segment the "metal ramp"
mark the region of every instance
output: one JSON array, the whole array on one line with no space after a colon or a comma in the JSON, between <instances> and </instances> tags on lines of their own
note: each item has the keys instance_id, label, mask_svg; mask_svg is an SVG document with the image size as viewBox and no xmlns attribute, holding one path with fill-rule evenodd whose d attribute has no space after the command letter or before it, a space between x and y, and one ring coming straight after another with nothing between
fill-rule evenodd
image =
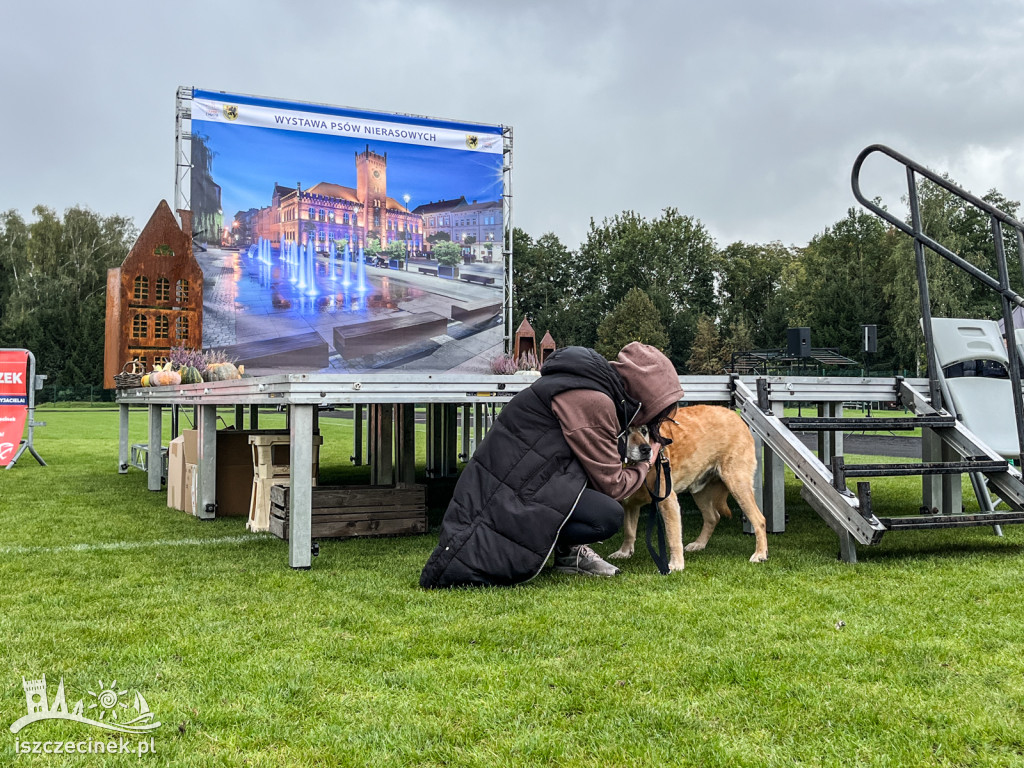
<instances>
[{"instance_id":1,"label":"metal ramp","mask_svg":"<svg viewBox=\"0 0 1024 768\"><path fill-rule=\"evenodd\" d=\"M947 412L933 409L925 398L901 378L895 379L895 398L917 415L905 418L785 418L774 414L770 405L770 385L766 379L758 379L756 395L738 376L731 379L733 397L749 427L794 473L802 483L801 496L839 536L841 558L848 563L856 563L856 545L877 545L887 531L915 530L1014 524L1024 524L1024 484L1019 473ZM870 483L858 481L856 494L847 488L847 478L916 475L953 475L958 483L962 473L979 473L987 479L989 485L1012 509L1008 512L983 511L975 514L920 514L897 517L877 518L872 510ZM834 456L828 467L796 436L798 431L823 431L912 430L917 428L932 430L949 450L957 455L955 460L912 464L845 465L842 456Z\"/></svg>"},{"instance_id":2,"label":"metal ramp","mask_svg":"<svg viewBox=\"0 0 1024 768\"><path fill-rule=\"evenodd\" d=\"M913 238L922 324L929 370L927 397L898 377L894 399L916 415L905 419L784 419L771 407L768 381L758 378L756 395L736 376L732 381L732 392L743 416L756 435L790 467L803 484L801 495L839 536L841 558L847 562L856 562L856 545L876 545L888 531L991 526L1001 535L1001 525L1024 523L1024 487L1020 471L1009 464L1008 457L1020 464L1024 454L1024 395L1021 390L1020 357L1013 329L1013 308L1024 307L1024 298L1011 289L1003 231L1013 231L1019 253L1024 253L1024 225L919 164L883 145L872 145L863 150L854 163L851 180L855 199L883 220ZM925 252L926 247L999 295L1006 337L1005 365L1016 428L1016 448L1003 446L1001 455L965 426L943 369L934 334ZM924 233L918 190L918 178L923 178L988 216L991 228L991 240L997 275L993 277ZM921 428L925 460L917 464L846 465L841 455L832 457L828 467L797 439L794 431L836 432L866 430L908 430ZM858 481L856 495L847 488L847 480L856 477L923 475L924 502L918 515L878 518L872 511L870 483ZM901 165L907 177L910 224L896 217L877 201L866 198L860 190L860 172L866 159L877 152ZM959 501L963 473L970 476L982 511L976 514L963 514ZM1010 507L1008 513L995 511L990 489ZM938 507L929 503L938 498Z\"/></svg>"}]
</instances>

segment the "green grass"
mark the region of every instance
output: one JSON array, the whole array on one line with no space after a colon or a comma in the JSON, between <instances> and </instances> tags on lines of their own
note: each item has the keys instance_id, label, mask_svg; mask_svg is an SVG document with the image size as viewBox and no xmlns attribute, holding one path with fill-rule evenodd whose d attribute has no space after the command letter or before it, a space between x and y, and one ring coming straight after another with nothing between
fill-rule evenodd
<instances>
[{"instance_id":1,"label":"green grass","mask_svg":"<svg viewBox=\"0 0 1024 768\"><path fill-rule=\"evenodd\" d=\"M40 411L39 450L51 466L41 469L29 458L0 476L0 724L0 765L103 765L332 766L507 766L1024 765L1024 605L1021 600L1024 535L1012 527L1001 540L986 529L889 535L877 548L861 548L857 567L838 563L836 537L800 499L795 481L787 483L789 531L769 538L770 560L761 566L746 562L754 547L737 520L723 522L706 552L690 555L684 573L660 577L644 550L625 563L620 577L602 581L544 574L522 588L424 592L417 579L437 536L324 542L310 572L288 570L286 543L264 536L246 536L242 519L201 522L166 507L164 494L147 493L144 473L117 474L117 414L83 411ZM21 680L46 675L52 690L62 675L72 703L103 681L143 692L161 725L154 733L155 757L14 756L14 740L100 739L100 732L76 723L39 722L14 735L5 728L26 712ZM348 467L347 422L323 419L325 475L338 479L360 475ZM873 483L876 506L917 508L920 480ZM144 441L144 418L133 417L133 437ZM694 537L700 521L686 515L686 538ZM617 538L598 547L605 554L618 547Z\"/></svg>"}]
</instances>

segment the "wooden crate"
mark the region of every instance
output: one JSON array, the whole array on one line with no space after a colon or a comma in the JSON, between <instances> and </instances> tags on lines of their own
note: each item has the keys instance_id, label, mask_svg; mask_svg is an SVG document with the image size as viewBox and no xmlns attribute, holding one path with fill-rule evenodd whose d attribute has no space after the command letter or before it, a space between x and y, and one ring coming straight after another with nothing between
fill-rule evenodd
<instances>
[{"instance_id":1,"label":"wooden crate","mask_svg":"<svg viewBox=\"0 0 1024 768\"><path fill-rule=\"evenodd\" d=\"M322 486L312 488L312 539L408 535L425 533L427 529L426 488L420 484L402 487L368 486ZM271 489L270 532L282 539L288 539L290 487L274 485Z\"/></svg>"}]
</instances>

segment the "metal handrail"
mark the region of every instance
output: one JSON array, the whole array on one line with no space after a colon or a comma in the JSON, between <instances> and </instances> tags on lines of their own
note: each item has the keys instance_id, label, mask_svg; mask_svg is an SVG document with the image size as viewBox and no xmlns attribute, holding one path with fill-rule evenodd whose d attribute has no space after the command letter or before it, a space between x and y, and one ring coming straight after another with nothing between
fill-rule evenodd
<instances>
[{"instance_id":1,"label":"metal handrail","mask_svg":"<svg viewBox=\"0 0 1024 768\"><path fill-rule=\"evenodd\" d=\"M913 238L924 336L929 367L930 394L933 402L942 402L942 372L937 359L931 325L931 311L924 248L928 248L999 294L1002 306L1004 327L1017 428L1019 459L1024 459L1024 397L1021 392L1020 365L1014 337L1013 305L1024 307L1024 298L1010 288L1002 226L1015 229L1022 273L1024 277L1024 224L909 158L884 145L874 144L861 151L854 163L851 180L854 197L866 208L896 228ZM922 223L916 176L921 176L989 215L998 276L994 278L924 233ZM865 159L876 152L889 157L906 168L911 219L910 225L865 197L860 188L860 173Z\"/></svg>"}]
</instances>

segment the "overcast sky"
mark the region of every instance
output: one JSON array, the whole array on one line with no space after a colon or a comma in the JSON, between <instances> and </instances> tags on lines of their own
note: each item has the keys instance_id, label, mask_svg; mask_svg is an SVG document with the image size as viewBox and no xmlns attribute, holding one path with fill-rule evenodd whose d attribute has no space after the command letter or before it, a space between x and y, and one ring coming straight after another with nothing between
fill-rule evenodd
<instances>
[{"instance_id":1,"label":"overcast sky","mask_svg":"<svg viewBox=\"0 0 1024 768\"><path fill-rule=\"evenodd\" d=\"M584 239L590 222L630 209L652 218L668 205L702 220L721 246L736 240L802 245L854 206L848 175L857 153L869 143L884 142L981 194L994 186L1014 201L1024 199L1024 1L929 0L576 2L517 0L510 2L270 2L38 2L6 4L0 81L0 210L85 205L100 213L131 215L141 227L161 198L173 201L174 93L182 86L508 125L514 128L514 223L535 237L552 230L571 248ZM880 161L868 167L864 190L898 207L900 176Z\"/></svg>"}]
</instances>

